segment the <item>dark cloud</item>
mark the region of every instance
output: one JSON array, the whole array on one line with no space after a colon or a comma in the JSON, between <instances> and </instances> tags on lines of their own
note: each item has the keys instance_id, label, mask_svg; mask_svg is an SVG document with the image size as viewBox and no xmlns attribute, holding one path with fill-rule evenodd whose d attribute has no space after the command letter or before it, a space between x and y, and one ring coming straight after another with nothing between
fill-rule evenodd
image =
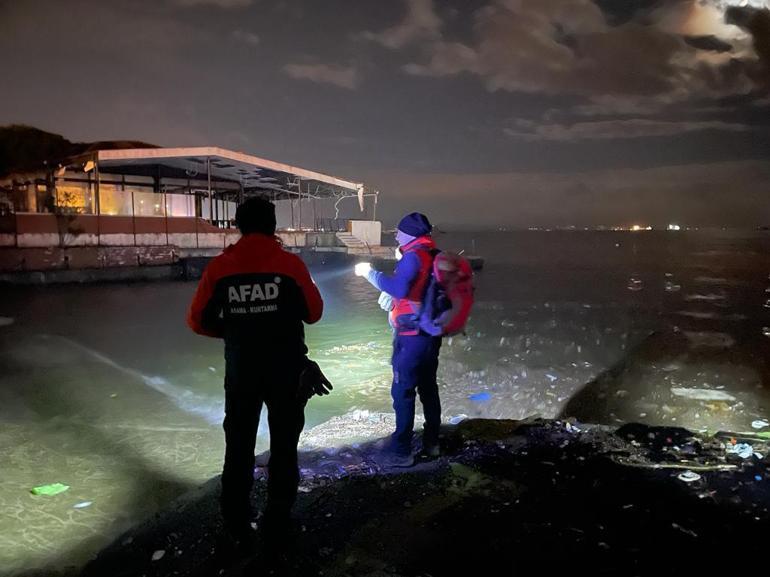
<instances>
[{"instance_id":1,"label":"dark cloud","mask_svg":"<svg viewBox=\"0 0 770 577\"><path fill-rule=\"evenodd\" d=\"M406 13L400 22L379 32L364 32L362 37L376 42L388 48L398 49L424 39L434 39L439 37L441 33L442 21L434 10L433 0L406 0Z\"/></svg>"},{"instance_id":2,"label":"dark cloud","mask_svg":"<svg viewBox=\"0 0 770 577\"><path fill-rule=\"evenodd\" d=\"M597 5L601 9L610 25L615 26L624 24L634 19L642 19L646 17L655 10L672 2L669 0L594 0Z\"/></svg>"},{"instance_id":3,"label":"dark cloud","mask_svg":"<svg viewBox=\"0 0 770 577\"><path fill-rule=\"evenodd\" d=\"M695 0L673 0L666 2L595 3L589 0L545 0L535 3L495 0L474 14L474 39L470 42L458 42L443 37L426 42L423 49L424 59L404 66L405 71L414 75L444 77L465 73L479 77L489 90L576 95L599 100L612 96L652 98L663 104L710 92L715 98L748 91L748 78L739 78L743 69L735 65L736 58L716 61L699 58L698 51L726 52L731 47L730 43L714 35L693 36L686 38L671 29L670 20L685 19L688 7L695 7ZM648 14L646 23L641 22L640 13Z\"/></svg>"},{"instance_id":4,"label":"dark cloud","mask_svg":"<svg viewBox=\"0 0 770 577\"><path fill-rule=\"evenodd\" d=\"M731 51L733 47L730 43L720 39L713 35L706 36L685 36L684 39L687 44L700 50L704 50L722 53Z\"/></svg>"},{"instance_id":5,"label":"dark cloud","mask_svg":"<svg viewBox=\"0 0 770 577\"><path fill-rule=\"evenodd\" d=\"M749 7L729 7L726 12L726 21L748 31L752 36L754 49L758 60L752 74L756 81L766 89L770 89L770 9L760 9Z\"/></svg>"}]
</instances>

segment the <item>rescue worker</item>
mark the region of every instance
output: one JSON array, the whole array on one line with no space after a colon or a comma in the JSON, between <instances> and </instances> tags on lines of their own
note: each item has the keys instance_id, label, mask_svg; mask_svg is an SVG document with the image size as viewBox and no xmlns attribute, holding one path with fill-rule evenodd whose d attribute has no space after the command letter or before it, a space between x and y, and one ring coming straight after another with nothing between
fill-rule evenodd
<instances>
[{"instance_id":1,"label":"rescue worker","mask_svg":"<svg viewBox=\"0 0 770 577\"><path fill-rule=\"evenodd\" d=\"M224 339L226 372L224 429L226 445L221 485L221 510L227 531L237 541L252 537L250 495L254 478L256 435L263 403L267 406L270 434L267 503L264 513L264 525L270 533L271 525L276 532L288 528L291 508L296 498L299 476L297 457L298 438L304 425L304 405L311 394L327 394L331 386L315 363L307 359L303 323L315 323L322 317L322 298L305 265L299 257L284 250L276 236L275 206L267 200L252 197L236 209L236 224L243 237L208 264L188 312L187 323L197 334Z\"/></svg>"},{"instance_id":2,"label":"rescue worker","mask_svg":"<svg viewBox=\"0 0 770 577\"><path fill-rule=\"evenodd\" d=\"M441 338L429 335L419 329L418 320L419 314L431 274L433 259L438 250L431 236L432 226L425 215L414 212L403 217L397 227L396 239L401 253L401 259L392 275L373 270L368 263L359 263L356 267L356 274L365 278L375 287L381 291L380 304L385 310L389 310L389 322L394 331L392 362L393 378L391 391L396 419L396 431L391 435L389 465L396 467L410 467L415 463L412 448L415 408L415 397L419 394L425 418L423 441L423 452L429 456L439 456L439 430L441 418L441 411L436 377Z\"/></svg>"}]
</instances>

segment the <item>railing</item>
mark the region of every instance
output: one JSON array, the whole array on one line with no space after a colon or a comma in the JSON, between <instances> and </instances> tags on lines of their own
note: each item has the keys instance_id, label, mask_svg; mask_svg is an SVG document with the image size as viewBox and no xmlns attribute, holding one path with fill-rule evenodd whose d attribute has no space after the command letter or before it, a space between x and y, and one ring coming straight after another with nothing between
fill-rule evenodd
<instances>
[{"instance_id":1,"label":"railing","mask_svg":"<svg viewBox=\"0 0 770 577\"><path fill-rule=\"evenodd\" d=\"M348 230L349 219L319 218L315 219L315 231L336 232L344 232Z\"/></svg>"}]
</instances>

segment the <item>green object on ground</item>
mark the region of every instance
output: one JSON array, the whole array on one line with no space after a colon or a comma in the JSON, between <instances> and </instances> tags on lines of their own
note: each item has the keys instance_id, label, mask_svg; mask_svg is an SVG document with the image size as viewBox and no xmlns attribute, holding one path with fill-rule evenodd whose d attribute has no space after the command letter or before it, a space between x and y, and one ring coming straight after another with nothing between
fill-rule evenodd
<instances>
[{"instance_id":1,"label":"green object on ground","mask_svg":"<svg viewBox=\"0 0 770 577\"><path fill-rule=\"evenodd\" d=\"M58 494L67 491L70 487L67 485L60 483L54 483L50 484L38 486L31 489L31 493L35 495L46 495L50 496Z\"/></svg>"}]
</instances>

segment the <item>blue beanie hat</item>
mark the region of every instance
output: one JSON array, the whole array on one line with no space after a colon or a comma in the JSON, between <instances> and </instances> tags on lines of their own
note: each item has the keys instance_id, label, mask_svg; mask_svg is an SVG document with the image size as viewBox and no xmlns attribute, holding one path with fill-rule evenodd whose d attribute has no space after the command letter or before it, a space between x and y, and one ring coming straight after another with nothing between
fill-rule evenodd
<instances>
[{"instance_id":1,"label":"blue beanie hat","mask_svg":"<svg viewBox=\"0 0 770 577\"><path fill-rule=\"evenodd\" d=\"M397 229L404 233L414 237L419 237L430 234L433 228L426 216L420 213L414 212L403 217L398 224Z\"/></svg>"}]
</instances>

